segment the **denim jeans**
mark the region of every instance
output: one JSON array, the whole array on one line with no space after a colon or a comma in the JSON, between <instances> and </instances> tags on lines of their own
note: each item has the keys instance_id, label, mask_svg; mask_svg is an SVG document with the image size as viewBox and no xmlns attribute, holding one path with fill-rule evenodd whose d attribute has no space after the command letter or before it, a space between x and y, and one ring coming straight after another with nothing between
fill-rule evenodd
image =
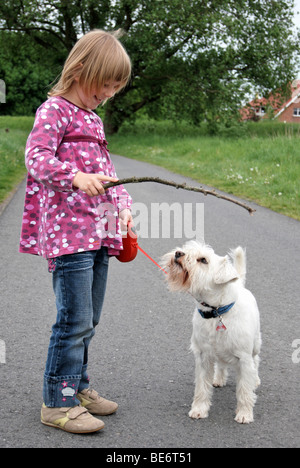
<instances>
[{"instance_id":1,"label":"denim jeans","mask_svg":"<svg viewBox=\"0 0 300 468\"><path fill-rule=\"evenodd\" d=\"M52 330L44 378L43 398L46 407L68 407L80 404L76 397L77 393L89 387L89 378L87 373L88 359L88 348L91 340L95 333L95 327L99 322L105 294L109 259L106 247L96 251L90 251L58 257L54 260L53 283L53 288L56 296L57 318Z\"/></svg>"}]
</instances>

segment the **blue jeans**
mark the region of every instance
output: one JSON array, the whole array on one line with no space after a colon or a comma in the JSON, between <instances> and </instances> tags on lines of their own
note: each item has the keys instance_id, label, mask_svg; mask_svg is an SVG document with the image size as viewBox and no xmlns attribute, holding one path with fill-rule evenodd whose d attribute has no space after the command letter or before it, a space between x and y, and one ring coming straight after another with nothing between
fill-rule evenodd
<instances>
[{"instance_id":1,"label":"blue jeans","mask_svg":"<svg viewBox=\"0 0 300 468\"><path fill-rule=\"evenodd\" d=\"M43 398L46 407L68 407L80 404L76 397L77 393L89 387L89 378L87 373L88 359L88 348L91 340L95 333L95 327L99 322L105 294L109 259L106 247L96 251L91 251L57 257L54 262L53 281L53 288L56 296L57 318L52 330L44 378Z\"/></svg>"}]
</instances>

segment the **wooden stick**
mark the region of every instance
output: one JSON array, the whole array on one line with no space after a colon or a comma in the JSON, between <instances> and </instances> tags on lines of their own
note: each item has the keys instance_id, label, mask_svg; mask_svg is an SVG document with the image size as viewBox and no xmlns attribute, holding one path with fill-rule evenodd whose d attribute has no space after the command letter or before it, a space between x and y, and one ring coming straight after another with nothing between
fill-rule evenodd
<instances>
[{"instance_id":1,"label":"wooden stick","mask_svg":"<svg viewBox=\"0 0 300 468\"><path fill-rule=\"evenodd\" d=\"M143 177L139 178L134 177L122 179L116 182L110 182L104 185L105 190L116 186L128 184L133 183L137 183L152 182L174 187L177 189L182 189L195 192L201 193L206 196L210 195L218 198L235 204L240 206L248 211L250 215L253 215L256 210L252 208L246 204L237 200L221 194L215 191L214 189L210 190L205 189L202 187L197 187L187 186L186 183L181 184L174 182L161 179L157 177Z\"/></svg>"}]
</instances>

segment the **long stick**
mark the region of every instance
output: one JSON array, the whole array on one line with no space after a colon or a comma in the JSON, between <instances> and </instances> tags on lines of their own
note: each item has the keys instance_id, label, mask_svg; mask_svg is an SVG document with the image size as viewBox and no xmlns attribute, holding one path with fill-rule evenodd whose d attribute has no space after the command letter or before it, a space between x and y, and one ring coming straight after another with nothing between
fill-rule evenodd
<instances>
[{"instance_id":1,"label":"long stick","mask_svg":"<svg viewBox=\"0 0 300 468\"><path fill-rule=\"evenodd\" d=\"M153 182L170 186L174 187L177 189L182 189L195 192L201 193L206 196L211 195L220 199L222 199L240 206L248 211L250 215L253 215L256 210L252 208L246 204L237 200L221 194L215 191L214 189L210 190L205 189L201 187L197 187L187 186L184 182L183 184L179 184L175 182L165 180L155 177L143 177L139 178L134 177L122 179L116 182L110 182L105 185L105 189L111 188L111 187L133 183Z\"/></svg>"}]
</instances>

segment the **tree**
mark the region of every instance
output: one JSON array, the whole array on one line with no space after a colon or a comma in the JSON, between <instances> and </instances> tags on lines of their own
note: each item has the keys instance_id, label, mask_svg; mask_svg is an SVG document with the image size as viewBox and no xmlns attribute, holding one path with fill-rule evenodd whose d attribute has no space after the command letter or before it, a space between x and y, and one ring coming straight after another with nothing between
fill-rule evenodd
<instances>
[{"instance_id":1,"label":"tree","mask_svg":"<svg viewBox=\"0 0 300 468\"><path fill-rule=\"evenodd\" d=\"M57 59L61 65L66 54L81 35L96 27L111 30L121 28L125 31L123 42L133 62L132 84L105 107L105 125L110 133L116 132L125 119L134 118L135 113L143 108L151 115L187 119L197 123L205 119L214 128L219 122L233 118L243 99L251 86L264 93L282 87L295 77L295 66L298 53L298 41L292 29L293 0L114 0L2 0L0 7L0 29L28 35L35 43L57 55Z\"/></svg>"},{"instance_id":2,"label":"tree","mask_svg":"<svg viewBox=\"0 0 300 468\"><path fill-rule=\"evenodd\" d=\"M34 114L37 108L45 99L45 95L50 88L50 84L59 73L60 67L55 62L55 56L52 61L48 53L48 60L46 64L39 58L45 56L44 47L34 43L30 37L19 33L0 31L0 77L6 84L6 105L0 105L0 114L5 115L30 115Z\"/></svg>"}]
</instances>

